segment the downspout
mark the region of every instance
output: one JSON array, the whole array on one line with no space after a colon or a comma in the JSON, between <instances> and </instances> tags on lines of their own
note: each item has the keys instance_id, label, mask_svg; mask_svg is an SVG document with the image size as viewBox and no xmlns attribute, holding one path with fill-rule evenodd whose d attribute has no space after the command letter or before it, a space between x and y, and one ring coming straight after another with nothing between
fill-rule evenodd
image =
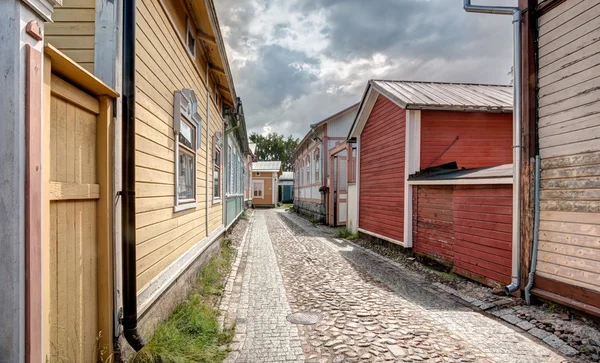
<instances>
[{"instance_id":1,"label":"downspout","mask_svg":"<svg viewBox=\"0 0 600 363\"><path fill-rule=\"evenodd\" d=\"M513 52L514 56L513 61L513 126L514 130L513 163L513 195L512 240L512 270L511 283L505 287L505 293L508 295L518 290L520 286L521 273L520 272L520 256L521 238L520 234L521 212L521 183L522 151L521 141L522 137L522 99L521 54L521 12L518 7L486 6L471 5L471 0L464 0L464 8L466 12L493 14L508 15L513 15Z\"/></svg>"},{"instance_id":2,"label":"downspout","mask_svg":"<svg viewBox=\"0 0 600 363\"><path fill-rule=\"evenodd\" d=\"M208 179L209 171L209 162L212 158L211 157L211 153L209 149L210 133L210 92L211 94L209 76L210 65L207 61L206 68L206 85L207 99L206 122L207 126L206 145L206 160L205 171L206 181L205 185L206 205L205 216L206 236L208 237L210 233L209 230L209 219L210 205L212 204L212 200L209 205L209 189L208 187L209 183ZM222 203L226 204L226 200L225 195L223 191L221 191L222 197ZM214 183L214 175L212 179L212 183ZM225 174L222 171L221 175ZM221 180L218 181L221 183ZM213 170L214 173L214 167ZM213 187L214 190L214 184Z\"/></svg>"},{"instance_id":3,"label":"downspout","mask_svg":"<svg viewBox=\"0 0 600 363\"><path fill-rule=\"evenodd\" d=\"M136 223L135 206L136 202L135 189L135 74L136 18L136 0L123 0L123 45L122 120L122 164L123 168L122 215L123 297L123 329L125 338L132 348L138 351L144 347L145 341L138 330L137 293L136 276Z\"/></svg>"},{"instance_id":4,"label":"downspout","mask_svg":"<svg viewBox=\"0 0 600 363\"><path fill-rule=\"evenodd\" d=\"M534 277L536 269L537 261L539 238L540 210L540 182L541 164L540 156L536 154L535 163L536 168L535 173L535 197L534 204L535 202L534 223L534 236L532 252L532 257L529 275L528 285L525 288L525 298L527 305L531 305L531 296L530 292L533 286L534 282Z\"/></svg>"}]
</instances>

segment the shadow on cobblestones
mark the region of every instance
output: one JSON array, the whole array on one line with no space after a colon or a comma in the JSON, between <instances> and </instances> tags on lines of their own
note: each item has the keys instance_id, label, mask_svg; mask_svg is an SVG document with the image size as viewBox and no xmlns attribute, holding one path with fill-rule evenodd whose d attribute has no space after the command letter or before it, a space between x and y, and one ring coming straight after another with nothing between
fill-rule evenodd
<instances>
[{"instance_id":1,"label":"shadow on cobblestones","mask_svg":"<svg viewBox=\"0 0 600 363\"><path fill-rule=\"evenodd\" d=\"M420 275L389 263L384 259L324 232L296 214L268 211L267 226L279 263L289 302L293 311L316 311L324 313L325 319L317 325L300 328L304 351L309 360L321 362L338 361L418 361L423 360L438 361L553 362L567 361L562 357L505 324L473 310L454 297L434 287Z\"/></svg>"}]
</instances>

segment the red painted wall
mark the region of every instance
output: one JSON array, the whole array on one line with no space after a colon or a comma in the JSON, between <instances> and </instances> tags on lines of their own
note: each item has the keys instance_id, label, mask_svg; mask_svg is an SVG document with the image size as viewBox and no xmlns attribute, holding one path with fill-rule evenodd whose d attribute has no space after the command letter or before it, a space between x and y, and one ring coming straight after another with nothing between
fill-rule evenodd
<instances>
[{"instance_id":1,"label":"red painted wall","mask_svg":"<svg viewBox=\"0 0 600 363\"><path fill-rule=\"evenodd\" d=\"M428 186L426 187L414 187L413 196L413 247L415 252L426 255L431 258L435 259L444 264L450 264L454 258L454 245L453 186Z\"/></svg>"},{"instance_id":2,"label":"red painted wall","mask_svg":"<svg viewBox=\"0 0 600 363\"><path fill-rule=\"evenodd\" d=\"M386 98L379 96L361 134L360 159L360 179L359 228L403 242L404 205L405 155L405 110L399 107Z\"/></svg>"},{"instance_id":3,"label":"red painted wall","mask_svg":"<svg viewBox=\"0 0 600 363\"><path fill-rule=\"evenodd\" d=\"M509 283L511 272L511 256L512 236L511 232L512 216L512 185L487 185L483 186L418 186L413 202L416 212L414 220L413 240L415 252L438 260L453 267L453 271L490 286Z\"/></svg>"},{"instance_id":4,"label":"red painted wall","mask_svg":"<svg viewBox=\"0 0 600 363\"><path fill-rule=\"evenodd\" d=\"M457 161L459 167L473 168L506 164L512 163L512 114L479 113L442 111L431 111L423 110L421 114L421 169L450 162ZM452 144L458 135L459 140Z\"/></svg>"}]
</instances>

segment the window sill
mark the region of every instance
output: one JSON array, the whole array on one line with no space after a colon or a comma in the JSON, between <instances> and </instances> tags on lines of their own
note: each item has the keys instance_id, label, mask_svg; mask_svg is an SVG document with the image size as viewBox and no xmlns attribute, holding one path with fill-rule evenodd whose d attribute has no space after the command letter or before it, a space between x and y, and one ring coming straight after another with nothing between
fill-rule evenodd
<instances>
[{"instance_id":1,"label":"window sill","mask_svg":"<svg viewBox=\"0 0 600 363\"><path fill-rule=\"evenodd\" d=\"M194 209L197 207L197 203L195 202L193 203L188 203L180 205L174 206L174 212L180 212L185 210Z\"/></svg>"},{"instance_id":2,"label":"window sill","mask_svg":"<svg viewBox=\"0 0 600 363\"><path fill-rule=\"evenodd\" d=\"M216 198L212 200L212 203L213 205L217 204L221 204L222 201L221 198Z\"/></svg>"}]
</instances>

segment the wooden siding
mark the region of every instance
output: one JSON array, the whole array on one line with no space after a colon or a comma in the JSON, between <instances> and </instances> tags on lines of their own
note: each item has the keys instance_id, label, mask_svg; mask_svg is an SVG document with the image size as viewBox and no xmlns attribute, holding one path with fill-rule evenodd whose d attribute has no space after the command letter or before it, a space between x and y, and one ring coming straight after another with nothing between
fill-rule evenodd
<instances>
[{"instance_id":1,"label":"wooden siding","mask_svg":"<svg viewBox=\"0 0 600 363\"><path fill-rule=\"evenodd\" d=\"M512 114L472 113L467 112L429 111L421 111L421 148L420 165L421 169L456 161L459 167L474 168L499 165L512 163Z\"/></svg>"},{"instance_id":2,"label":"wooden siding","mask_svg":"<svg viewBox=\"0 0 600 363\"><path fill-rule=\"evenodd\" d=\"M206 223L206 187L212 192L212 162L206 170L207 147L212 154L213 134L223 129L223 120L213 98L207 102L207 88L204 82L204 76L181 42L167 15L158 0L140 0L137 4L137 13L136 119L136 199L138 292L170 264L190 248L223 224L222 203L209 205L208 229ZM199 112L202 117L202 144L197 156L197 208L180 212L174 212L175 184L174 141L173 128L174 91L189 87L195 91L199 104ZM207 108L210 108L210 119L207 124Z\"/></svg>"},{"instance_id":3,"label":"wooden siding","mask_svg":"<svg viewBox=\"0 0 600 363\"><path fill-rule=\"evenodd\" d=\"M444 264L451 264L454 259L454 229L453 202L453 186L434 186L428 187L420 186L415 188L413 195L413 237L414 251L418 254L422 254L434 259Z\"/></svg>"},{"instance_id":4,"label":"wooden siding","mask_svg":"<svg viewBox=\"0 0 600 363\"><path fill-rule=\"evenodd\" d=\"M253 180L264 180L263 198L253 198L252 203L255 205L274 205L273 200L273 195L274 191L273 184L273 174L269 173L261 172L261 176L253 175Z\"/></svg>"},{"instance_id":5,"label":"wooden siding","mask_svg":"<svg viewBox=\"0 0 600 363\"><path fill-rule=\"evenodd\" d=\"M600 29L600 4L593 0L585 0L577 2L563 2L540 17L538 25L539 33L539 145L542 162L541 187L541 210L537 275L555 281L600 292L600 88L600 42L598 36Z\"/></svg>"},{"instance_id":6,"label":"wooden siding","mask_svg":"<svg viewBox=\"0 0 600 363\"><path fill-rule=\"evenodd\" d=\"M95 30L95 25L96 11L95 13L96 0L63 0L63 6L55 8L52 17L54 23L46 23L44 28L45 36L45 42L53 45L62 52L93 74L94 70Z\"/></svg>"},{"instance_id":7,"label":"wooden siding","mask_svg":"<svg viewBox=\"0 0 600 363\"><path fill-rule=\"evenodd\" d=\"M456 186L453 197L455 242L454 253L454 270L458 273L472 278L489 285L493 285L497 282L505 284L510 283L511 269L512 237L512 186Z\"/></svg>"},{"instance_id":8,"label":"wooden siding","mask_svg":"<svg viewBox=\"0 0 600 363\"><path fill-rule=\"evenodd\" d=\"M413 198L413 204L416 212L413 221L413 236L415 253L427 256L452 267L453 271L490 286L509 283L511 272L511 256L512 236L511 232L512 214L512 187L502 185L480 186L460 186L419 186Z\"/></svg>"},{"instance_id":9,"label":"wooden siding","mask_svg":"<svg viewBox=\"0 0 600 363\"><path fill-rule=\"evenodd\" d=\"M406 111L393 103L383 96L379 96L362 132L360 150L360 179L359 228L399 241L404 241L404 180Z\"/></svg>"},{"instance_id":10,"label":"wooden siding","mask_svg":"<svg viewBox=\"0 0 600 363\"><path fill-rule=\"evenodd\" d=\"M48 356L50 360L66 359L83 362L97 360L98 354L94 349L99 331L98 293L107 294L111 292L100 289L98 272L111 266L99 266L100 236L109 232L98 227L98 212L100 193L74 196L72 190L86 187L100 190L97 167L98 153L103 151L97 147L98 133L102 133L97 124L97 117L100 112L100 101L56 76L52 76L51 118L47 121L50 129L49 183L55 186L55 193L49 193L49 262L49 294L47 322L50 342Z\"/></svg>"}]
</instances>

